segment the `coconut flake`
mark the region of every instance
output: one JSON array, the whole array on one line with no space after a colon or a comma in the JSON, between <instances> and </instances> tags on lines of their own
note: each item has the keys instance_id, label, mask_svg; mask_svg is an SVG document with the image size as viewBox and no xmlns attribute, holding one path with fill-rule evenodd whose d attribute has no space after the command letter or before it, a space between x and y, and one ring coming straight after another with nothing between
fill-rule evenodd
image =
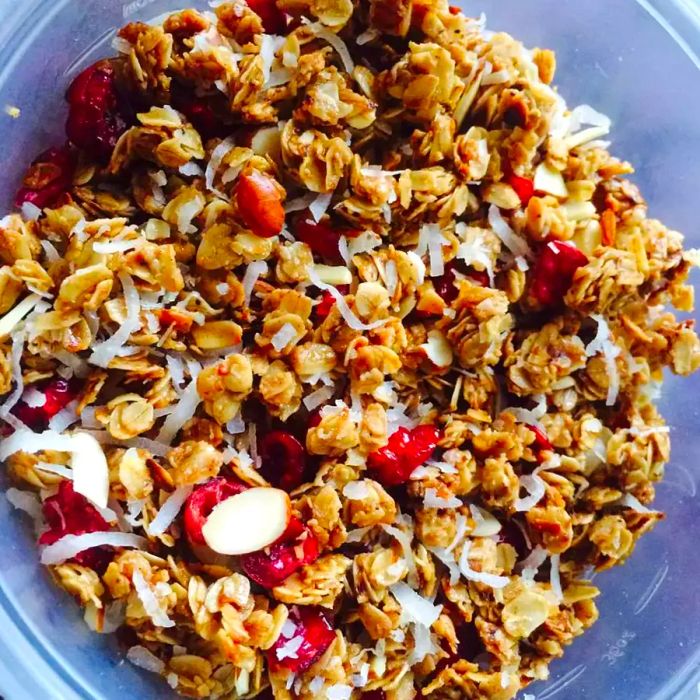
<instances>
[{"instance_id":1,"label":"coconut flake","mask_svg":"<svg viewBox=\"0 0 700 700\"><path fill-rule=\"evenodd\" d=\"M319 222L328 209L333 195L331 194L318 194L309 205L309 209L315 221Z\"/></svg>"},{"instance_id":2,"label":"coconut flake","mask_svg":"<svg viewBox=\"0 0 700 700\"><path fill-rule=\"evenodd\" d=\"M351 686L343 684L336 684L328 687L326 690L326 698L329 700L350 700L353 689Z\"/></svg>"},{"instance_id":3,"label":"coconut flake","mask_svg":"<svg viewBox=\"0 0 700 700\"><path fill-rule=\"evenodd\" d=\"M126 657L131 663L140 668L147 671L160 674L165 668L165 663L146 648L140 645L136 645L129 648L127 652Z\"/></svg>"},{"instance_id":4,"label":"coconut flake","mask_svg":"<svg viewBox=\"0 0 700 700\"><path fill-rule=\"evenodd\" d=\"M40 242L46 256L47 262L52 263L62 259L58 251L54 245L50 241L46 239L42 239Z\"/></svg>"},{"instance_id":5,"label":"coconut flake","mask_svg":"<svg viewBox=\"0 0 700 700\"><path fill-rule=\"evenodd\" d=\"M148 534L152 536L157 536L163 534L176 518L185 502L193 489L192 485L177 487L168 497L161 507L157 514L148 527Z\"/></svg>"},{"instance_id":6,"label":"coconut flake","mask_svg":"<svg viewBox=\"0 0 700 700\"><path fill-rule=\"evenodd\" d=\"M496 235L507 248L516 256L531 257L532 252L526 241L517 235L504 219L498 207L494 205L491 205L488 216L489 224Z\"/></svg>"},{"instance_id":7,"label":"coconut flake","mask_svg":"<svg viewBox=\"0 0 700 700\"><path fill-rule=\"evenodd\" d=\"M323 283L312 265L307 268L309 279L313 285L324 291L328 291L334 297L338 309L348 326L355 330L361 331L366 330L372 330L381 326L387 323L388 319L382 319L369 324L362 323L349 307L342 293L335 287L329 284Z\"/></svg>"},{"instance_id":8,"label":"coconut flake","mask_svg":"<svg viewBox=\"0 0 700 700\"><path fill-rule=\"evenodd\" d=\"M135 569L132 575L132 580L136 592L146 612L156 626L166 628L175 627L175 622L170 619L161 606L159 601L153 588L148 584L139 570Z\"/></svg>"},{"instance_id":9,"label":"coconut flake","mask_svg":"<svg viewBox=\"0 0 700 700\"><path fill-rule=\"evenodd\" d=\"M66 479L71 480L73 479L73 473L71 469L63 465L39 461L37 463L35 468L41 471L58 475Z\"/></svg>"},{"instance_id":10,"label":"coconut flake","mask_svg":"<svg viewBox=\"0 0 700 700\"><path fill-rule=\"evenodd\" d=\"M310 192L300 197L287 201L284 207L285 213L291 213L308 209L312 203L316 201L318 197L317 193Z\"/></svg>"},{"instance_id":11,"label":"coconut flake","mask_svg":"<svg viewBox=\"0 0 700 700\"><path fill-rule=\"evenodd\" d=\"M304 405L308 411L314 411L317 407L326 403L334 396L334 388L327 386L323 386L306 396L303 400Z\"/></svg>"},{"instance_id":12,"label":"coconut flake","mask_svg":"<svg viewBox=\"0 0 700 700\"><path fill-rule=\"evenodd\" d=\"M196 163L191 161L186 163L178 168L180 173L186 176L203 176L204 172L200 166Z\"/></svg>"},{"instance_id":13,"label":"coconut flake","mask_svg":"<svg viewBox=\"0 0 700 700\"><path fill-rule=\"evenodd\" d=\"M598 325L596 336L585 348L586 355L590 357L602 352L604 359L609 381L608 391L606 401L606 406L612 406L616 403L620 387L620 377L616 361L621 352L620 348L612 341L612 335L609 327L604 317L598 314L591 314L590 318L594 320Z\"/></svg>"},{"instance_id":14,"label":"coconut flake","mask_svg":"<svg viewBox=\"0 0 700 700\"><path fill-rule=\"evenodd\" d=\"M629 508L640 513L647 513L652 512L649 508L645 507L635 496L630 493L626 493L614 504Z\"/></svg>"},{"instance_id":15,"label":"coconut flake","mask_svg":"<svg viewBox=\"0 0 700 700\"><path fill-rule=\"evenodd\" d=\"M295 659L298 658L298 652L305 639L301 635L287 640L284 644L279 646L276 650L276 656L279 661L289 658Z\"/></svg>"},{"instance_id":16,"label":"coconut flake","mask_svg":"<svg viewBox=\"0 0 700 700\"><path fill-rule=\"evenodd\" d=\"M0 338L3 338L11 334L19 323L27 316L41 300L40 294L31 294L26 297L0 319Z\"/></svg>"},{"instance_id":17,"label":"coconut flake","mask_svg":"<svg viewBox=\"0 0 700 700\"><path fill-rule=\"evenodd\" d=\"M77 408L79 404L78 400L73 400L57 413L49 420L48 427L49 429L60 433L64 431L80 419L77 413Z\"/></svg>"},{"instance_id":18,"label":"coconut flake","mask_svg":"<svg viewBox=\"0 0 700 700\"><path fill-rule=\"evenodd\" d=\"M443 606L434 604L413 590L405 582L399 582L389 587L390 591L402 608L402 619L408 622L412 622L425 627L429 629L438 619L442 611Z\"/></svg>"},{"instance_id":19,"label":"coconut flake","mask_svg":"<svg viewBox=\"0 0 700 700\"><path fill-rule=\"evenodd\" d=\"M125 344L133 333L141 327L140 314L140 301L138 292L130 275L125 272L120 272L119 277L123 288L127 314L126 318L118 330L108 339L95 345L88 361L95 365L107 368L110 361L116 357L119 351Z\"/></svg>"},{"instance_id":20,"label":"coconut flake","mask_svg":"<svg viewBox=\"0 0 700 700\"><path fill-rule=\"evenodd\" d=\"M375 40L381 35L378 29L370 27L358 35L356 39L356 44L361 46Z\"/></svg>"},{"instance_id":21,"label":"coconut flake","mask_svg":"<svg viewBox=\"0 0 700 700\"><path fill-rule=\"evenodd\" d=\"M261 42L259 54L262 62L263 88L271 87L269 83L271 75L271 67L274 62L276 52L281 48L285 41L284 37L268 34L263 34L261 38Z\"/></svg>"},{"instance_id":22,"label":"coconut flake","mask_svg":"<svg viewBox=\"0 0 700 700\"><path fill-rule=\"evenodd\" d=\"M370 252L380 246L382 242L381 237L372 231L366 231L355 237L349 239L341 235L339 245L342 256L347 265L351 264L354 256L363 253Z\"/></svg>"},{"instance_id":23,"label":"coconut flake","mask_svg":"<svg viewBox=\"0 0 700 700\"><path fill-rule=\"evenodd\" d=\"M77 535L69 534L42 549L40 560L43 565L56 565L74 557L81 552L98 546L125 547L143 549L147 548L148 542L145 538L133 534L110 531L111 532L94 532Z\"/></svg>"},{"instance_id":24,"label":"coconut flake","mask_svg":"<svg viewBox=\"0 0 700 700\"><path fill-rule=\"evenodd\" d=\"M229 137L221 142L213 151L205 171L205 182L207 189L222 198L228 200L228 196L214 187L214 179L224 157L236 146L235 137Z\"/></svg>"},{"instance_id":25,"label":"coconut flake","mask_svg":"<svg viewBox=\"0 0 700 700\"><path fill-rule=\"evenodd\" d=\"M550 583L552 591L558 600L563 600L563 595L560 577L560 554L555 554L550 556Z\"/></svg>"},{"instance_id":26,"label":"coconut flake","mask_svg":"<svg viewBox=\"0 0 700 700\"><path fill-rule=\"evenodd\" d=\"M343 495L350 500L363 500L371 495L370 489L365 481L351 481L344 486Z\"/></svg>"},{"instance_id":27,"label":"coconut flake","mask_svg":"<svg viewBox=\"0 0 700 700\"><path fill-rule=\"evenodd\" d=\"M471 542L467 540L462 546L462 551L460 557L459 565L461 573L466 579L482 583L496 589L500 589L506 586L510 582L510 578L506 576L501 576L484 572L478 572L472 569L469 563L469 554L471 547Z\"/></svg>"},{"instance_id":28,"label":"coconut flake","mask_svg":"<svg viewBox=\"0 0 700 700\"><path fill-rule=\"evenodd\" d=\"M182 393L178 402L173 410L167 417L163 425L156 438L156 442L170 444L172 440L185 423L192 418L201 400L197 390L196 376L193 376L191 381Z\"/></svg>"},{"instance_id":29,"label":"coconut flake","mask_svg":"<svg viewBox=\"0 0 700 700\"><path fill-rule=\"evenodd\" d=\"M297 332L293 325L286 323L271 337L271 344L277 352L280 352L297 338Z\"/></svg>"},{"instance_id":30,"label":"coconut flake","mask_svg":"<svg viewBox=\"0 0 700 700\"><path fill-rule=\"evenodd\" d=\"M533 474L531 475L523 475L519 477L520 488L524 488L527 492L528 496L516 500L514 504L514 509L517 513L531 510L542 498L546 494L545 482L539 477Z\"/></svg>"},{"instance_id":31,"label":"coconut flake","mask_svg":"<svg viewBox=\"0 0 700 700\"><path fill-rule=\"evenodd\" d=\"M34 204L27 201L22 204L21 209L21 213L24 219L28 221L36 221L41 217L42 211L39 207Z\"/></svg>"},{"instance_id":32,"label":"coconut flake","mask_svg":"<svg viewBox=\"0 0 700 700\"><path fill-rule=\"evenodd\" d=\"M449 546L444 550L446 554L453 552L465 536L467 530L468 524L467 518L461 513L456 515L456 534Z\"/></svg>"},{"instance_id":33,"label":"coconut flake","mask_svg":"<svg viewBox=\"0 0 700 700\"><path fill-rule=\"evenodd\" d=\"M481 85L486 86L501 84L506 82L510 79L510 75L509 71L504 69L499 71L493 72L483 77L482 76Z\"/></svg>"},{"instance_id":34,"label":"coconut flake","mask_svg":"<svg viewBox=\"0 0 700 700\"><path fill-rule=\"evenodd\" d=\"M553 168L546 162L542 162L535 170L534 181L534 189L539 192L544 192L559 198L568 198L568 191L564 179L561 173Z\"/></svg>"},{"instance_id":35,"label":"coconut flake","mask_svg":"<svg viewBox=\"0 0 700 700\"><path fill-rule=\"evenodd\" d=\"M408 580L411 585L417 585L417 572L415 559L411 545L412 538L400 529L391 525L382 524L381 526L384 531L395 538L399 543L402 549L404 558L408 571Z\"/></svg>"},{"instance_id":36,"label":"coconut flake","mask_svg":"<svg viewBox=\"0 0 700 700\"><path fill-rule=\"evenodd\" d=\"M45 393L38 391L33 385L25 390L22 396L22 400L29 408L38 408L44 406L46 403L47 398Z\"/></svg>"},{"instance_id":37,"label":"coconut flake","mask_svg":"<svg viewBox=\"0 0 700 700\"><path fill-rule=\"evenodd\" d=\"M267 273L268 269L267 263L261 260L250 262L246 270L242 282L244 294L244 299L245 305L249 305L254 287L260 276Z\"/></svg>"},{"instance_id":38,"label":"coconut flake","mask_svg":"<svg viewBox=\"0 0 700 700\"><path fill-rule=\"evenodd\" d=\"M424 494L423 507L437 509L452 509L459 508L463 505L462 501L453 495L446 499L438 496L435 488L428 488Z\"/></svg>"},{"instance_id":39,"label":"coconut flake","mask_svg":"<svg viewBox=\"0 0 700 700\"><path fill-rule=\"evenodd\" d=\"M322 25L322 23L309 23L308 28L314 35L330 44L338 54L343 64L345 70L348 74L352 74L355 66L345 42L337 35Z\"/></svg>"}]
</instances>

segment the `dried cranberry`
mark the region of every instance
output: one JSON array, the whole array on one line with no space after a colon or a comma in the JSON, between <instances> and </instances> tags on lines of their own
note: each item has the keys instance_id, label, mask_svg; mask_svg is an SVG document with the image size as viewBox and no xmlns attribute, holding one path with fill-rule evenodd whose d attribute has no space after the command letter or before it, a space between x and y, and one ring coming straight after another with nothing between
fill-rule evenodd
<instances>
[{"instance_id":1,"label":"dried cranberry","mask_svg":"<svg viewBox=\"0 0 700 700\"><path fill-rule=\"evenodd\" d=\"M314 308L314 313L318 319L325 319L330 313L332 308L335 306L336 302L335 298L329 291L323 292L319 305L318 303Z\"/></svg>"},{"instance_id":2,"label":"dried cranberry","mask_svg":"<svg viewBox=\"0 0 700 700\"><path fill-rule=\"evenodd\" d=\"M299 486L303 481L306 465L306 450L299 440L286 431L278 430L269 433L263 437L258 446L259 453L262 461L261 472L266 479L275 486L290 491Z\"/></svg>"},{"instance_id":3,"label":"dried cranberry","mask_svg":"<svg viewBox=\"0 0 700 700\"><path fill-rule=\"evenodd\" d=\"M324 612L316 608L299 606L291 608L288 620L294 627L294 631L289 635L284 632L268 652L268 659L271 669L285 668L293 673L302 673L310 668L324 653L337 637L330 621ZM287 656L285 652L287 644L294 649L293 656ZM297 639L301 639L301 644L297 646ZM289 645L290 640L294 640L293 644Z\"/></svg>"},{"instance_id":4,"label":"dried cranberry","mask_svg":"<svg viewBox=\"0 0 700 700\"><path fill-rule=\"evenodd\" d=\"M532 283L532 291L538 302L544 306L553 306L560 303L571 285L575 271L589 262L586 256L572 243L554 240L548 240L542 249L534 269Z\"/></svg>"},{"instance_id":5,"label":"dried cranberry","mask_svg":"<svg viewBox=\"0 0 700 700\"><path fill-rule=\"evenodd\" d=\"M468 278L473 282L483 287L490 287L490 279L488 273L485 271L470 270L467 274Z\"/></svg>"},{"instance_id":6,"label":"dried cranberry","mask_svg":"<svg viewBox=\"0 0 700 700\"><path fill-rule=\"evenodd\" d=\"M34 387L45 395L45 404L37 407L31 407L21 400L14 406L11 412L26 425L37 432L47 428L49 420L76 398L80 385L74 380L70 381L60 378L53 378Z\"/></svg>"},{"instance_id":7,"label":"dried cranberry","mask_svg":"<svg viewBox=\"0 0 700 700\"><path fill-rule=\"evenodd\" d=\"M78 535L101 531L107 531L111 528L94 506L82 495L75 492L71 481L66 480L60 483L57 494L46 499L42 506L43 515L50 528L39 537L39 545L50 545L67 535ZM72 559L78 563L101 572L105 569L111 557L111 549L106 547L94 547L79 553Z\"/></svg>"},{"instance_id":8,"label":"dried cranberry","mask_svg":"<svg viewBox=\"0 0 700 700\"><path fill-rule=\"evenodd\" d=\"M269 34L283 34L287 26L285 14L277 6L275 0L246 0L247 4L261 19L265 32Z\"/></svg>"},{"instance_id":9,"label":"dried cranberry","mask_svg":"<svg viewBox=\"0 0 700 700\"><path fill-rule=\"evenodd\" d=\"M506 182L513 188L520 199L523 206L527 205L534 194L534 182L532 179L519 176L514 174L511 174L506 177Z\"/></svg>"},{"instance_id":10,"label":"dried cranberry","mask_svg":"<svg viewBox=\"0 0 700 700\"><path fill-rule=\"evenodd\" d=\"M362 700L386 700L386 695L384 691L379 689L366 692L362 693Z\"/></svg>"},{"instance_id":11,"label":"dried cranberry","mask_svg":"<svg viewBox=\"0 0 700 700\"><path fill-rule=\"evenodd\" d=\"M253 171L238 178L235 194L239 213L247 226L259 237L268 238L278 235L284 226L285 214L281 196L274 180L269 176L257 171Z\"/></svg>"},{"instance_id":12,"label":"dried cranberry","mask_svg":"<svg viewBox=\"0 0 700 700\"><path fill-rule=\"evenodd\" d=\"M202 529L213 509L221 502L247 489L244 484L224 477L217 477L194 489L186 501L184 512L184 524L189 541L196 545L204 545L205 541L202 533Z\"/></svg>"},{"instance_id":13,"label":"dried cranberry","mask_svg":"<svg viewBox=\"0 0 700 700\"><path fill-rule=\"evenodd\" d=\"M66 147L52 148L40 154L32 163L24 179L23 186L17 193L14 204L19 207L28 202L40 208L52 206L58 199L62 195L70 189L75 168L74 157L70 150Z\"/></svg>"},{"instance_id":14,"label":"dried cranberry","mask_svg":"<svg viewBox=\"0 0 700 700\"><path fill-rule=\"evenodd\" d=\"M341 262L342 258L340 254L339 247L340 236L346 233L341 229L337 229L333 227L328 223L316 223L304 217L296 222L294 231L296 239L305 243L311 248L312 252L329 261L336 262Z\"/></svg>"},{"instance_id":15,"label":"dried cranberry","mask_svg":"<svg viewBox=\"0 0 700 700\"><path fill-rule=\"evenodd\" d=\"M533 432L535 436L535 440L532 446L537 450L553 450L553 446L545 433L540 427L533 425L527 425L526 427Z\"/></svg>"},{"instance_id":16,"label":"dried cranberry","mask_svg":"<svg viewBox=\"0 0 700 700\"><path fill-rule=\"evenodd\" d=\"M458 290L456 283L456 277L453 263L449 263L445 266L445 270L443 275L434 279L433 284L435 291L441 298L448 305L457 298Z\"/></svg>"},{"instance_id":17,"label":"dried cranberry","mask_svg":"<svg viewBox=\"0 0 700 700\"><path fill-rule=\"evenodd\" d=\"M308 429L314 428L318 426L322 420L321 413L321 408L317 408L309 414L308 423Z\"/></svg>"},{"instance_id":18,"label":"dried cranberry","mask_svg":"<svg viewBox=\"0 0 700 700\"><path fill-rule=\"evenodd\" d=\"M114 67L110 61L102 60L89 67L77 76L68 89L66 96L69 106L69 113L66 125L66 134L72 143L99 158L109 158L120 136L127 128L127 121L122 111L117 91Z\"/></svg>"},{"instance_id":19,"label":"dried cranberry","mask_svg":"<svg viewBox=\"0 0 700 700\"><path fill-rule=\"evenodd\" d=\"M270 589L278 585L303 566L314 562L319 557L319 548L317 539L305 525L296 517L292 517L286 531L279 540L264 550L243 555L239 558L241 566L248 577L266 589Z\"/></svg>"},{"instance_id":20,"label":"dried cranberry","mask_svg":"<svg viewBox=\"0 0 700 700\"><path fill-rule=\"evenodd\" d=\"M484 651L484 645L476 627L472 622L461 626L457 629L458 649L457 654L459 658L471 661Z\"/></svg>"},{"instance_id":21,"label":"dried cranberry","mask_svg":"<svg viewBox=\"0 0 700 700\"><path fill-rule=\"evenodd\" d=\"M375 474L378 480L385 486L396 486L406 482L413 471L431 457L438 443L441 433L435 426L421 425L410 431L404 427L400 428L391 435L387 445L370 454L368 458L368 466Z\"/></svg>"},{"instance_id":22,"label":"dried cranberry","mask_svg":"<svg viewBox=\"0 0 700 700\"><path fill-rule=\"evenodd\" d=\"M185 115L190 122L204 138L211 138L218 135L222 132L222 123L210 105L201 100L191 100L193 101L179 103L178 109Z\"/></svg>"}]
</instances>

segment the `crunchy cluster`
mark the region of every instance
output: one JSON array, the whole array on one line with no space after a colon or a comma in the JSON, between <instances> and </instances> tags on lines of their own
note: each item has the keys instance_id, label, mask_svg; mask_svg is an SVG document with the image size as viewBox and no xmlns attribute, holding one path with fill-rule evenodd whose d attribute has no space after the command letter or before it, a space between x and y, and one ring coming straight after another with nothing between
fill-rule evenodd
<instances>
[{"instance_id":1,"label":"crunchy cluster","mask_svg":"<svg viewBox=\"0 0 700 700\"><path fill-rule=\"evenodd\" d=\"M438 0L235 0L216 4L213 12L180 11L157 25L129 23L114 42L120 56L89 67L68 91L67 143L36 158L16 199L21 212L0 220L0 413L7 435L0 450L17 485L7 496L36 519L43 559L58 583L84 606L87 624L101 634L127 628L128 657L190 698L249 697L405 700L412 697L509 700L532 681L547 679L549 663L598 618L590 572L625 562L637 540L664 516L649 507L670 452L669 432L654 406L664 367L684 376L700 367L700 344L690 321L678 321L664 306L691 311L694 291L685 281L697 254L682 249L682 235L649 218L643 197L626 177L633 169L607 152L609 121L586 105L570 111L552 85L556 59L548 50L530 50ZM212 551L205 526L215 506L255 487L281 488L291 496L291 517L284 535L268 547L238 556Z\"/></svg>"}]
</instances>

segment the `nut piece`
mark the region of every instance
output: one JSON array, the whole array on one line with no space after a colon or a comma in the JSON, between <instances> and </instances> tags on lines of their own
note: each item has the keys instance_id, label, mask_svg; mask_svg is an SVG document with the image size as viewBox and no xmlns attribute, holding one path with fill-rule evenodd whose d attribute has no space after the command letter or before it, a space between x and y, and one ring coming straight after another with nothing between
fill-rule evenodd
<instances>
[{"instance_id":1,"label":"nut piece","mask_svg":"<svg viewBox=\"0 0 700 700\"><path fill-rule=\"evenodd\" d=\"M258 551L272 544L284 534L291 517L291 504L288 494L280 489L259 487L246 490L223 501L214 508L202 529L203 536L208 546L216 552L226 555L239 555Z\"/></svg>"}]
</instances>

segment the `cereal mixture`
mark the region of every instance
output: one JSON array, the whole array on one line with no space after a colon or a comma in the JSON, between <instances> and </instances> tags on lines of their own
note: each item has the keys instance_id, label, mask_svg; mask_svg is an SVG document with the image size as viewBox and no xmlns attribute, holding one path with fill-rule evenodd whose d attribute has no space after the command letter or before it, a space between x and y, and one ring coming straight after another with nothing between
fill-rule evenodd
<instances>
[{"instance_id":1,"label":"cereal mixture","mask_svg":"<svg viewBox=\"0 0 700 700\"><path fill-rule=\"evenodd\" d=\"M13 483L6 497L35 520L41 559L57 582L84 607L85 622L97 633L116 633L130 661L156 674L182 695L197 698L353 699L470 698L509 700L532 681L547 679L549 663L598 619L591 573L625 562L638 539L664 517L650 505L669 456L669 430L654 406L664 368L685 376L700 367L700 344L690 321L678 321L664 306L691 311L694 299L686 276L700 254L682 249L683 236L648 217L645 200L627 177L633 168L607 152L610 120L586 105L569 111L554 87L555 57L548 49L530 49L439 0L235 0L123 27L113 44L119 56L92 64L68 89L67 142L36 157L17 196L18 213L0 219L0 417L5 425L0 451Z\"/></svg>"}]
</instances>

